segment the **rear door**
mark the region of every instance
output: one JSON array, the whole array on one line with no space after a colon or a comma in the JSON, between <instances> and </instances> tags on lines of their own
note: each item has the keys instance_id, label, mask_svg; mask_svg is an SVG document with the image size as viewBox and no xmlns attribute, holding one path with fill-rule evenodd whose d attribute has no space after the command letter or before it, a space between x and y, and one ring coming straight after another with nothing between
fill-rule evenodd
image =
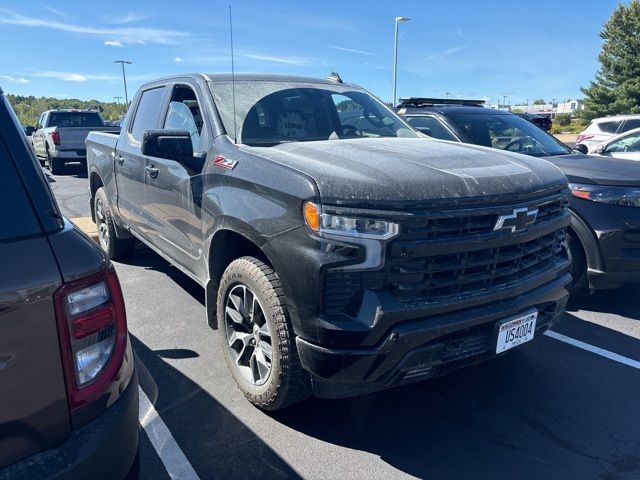
<instances>
[{"instance_id":1,"label":"rear door","mask_svg":"<svg viewBox=\"0 0 640 480\"><path fill-rule=\"evenodd\" d=\"M146 160L141 153L141 143L144 131L157 129L166 91L165 85L144 90L138 96L138 101L132 121L128 122L127 130L122 132L117 144L115 155L115 168L118 191L118 209L133 231L143 238L148 239L150 233L157 227L149 224L149 219L145 218L144 207L146 196L145 183L148 179L146 173Z\"/></svg>"},{"instance_id":2,"label":"rear door","mask_svg":"<svg viewBox=\"0 0 640 480\"><path fill-rule=\"evenodd\" d=\"M202 253L202 240L201 201L202 190L200 162L194 161L193 165L184 165L174 160L146 157L148 170L145 184L146 192L145 217L149 219L152 230L151 242L178 263L197 275L196 268L202 263L197 261ZM170 130L186 130L190 134L195 157L203 157L211 146L211 137L208 132L208 123L202 108L203 102L195 85L186 82L175 84L169 87L170 92L162 110L160 128Z\"/></svg>"},{"instance_id":3,"label":"rear door","mask_svg":"<svg viewBox=\"0 0 640 480\"><path fill-rule=\"evenodd\" d=\"M52 252L32 205L37 193L44 190L44 185L30 185L27 190L17 167L18 162L28 162L20 168L37 168L24 143L13 139L11 150L6 142L8 135L17 135L7 117L7 110L0 103L0 217L4 220L0 225L0 468L20 459L62 443L70 433L70 422L52 293L61 285L60 274ZM38 181L44 181L41 175L31 175ZM50 204L51 213L57 211L56 205Z\"/></svg>"}]
</instances>

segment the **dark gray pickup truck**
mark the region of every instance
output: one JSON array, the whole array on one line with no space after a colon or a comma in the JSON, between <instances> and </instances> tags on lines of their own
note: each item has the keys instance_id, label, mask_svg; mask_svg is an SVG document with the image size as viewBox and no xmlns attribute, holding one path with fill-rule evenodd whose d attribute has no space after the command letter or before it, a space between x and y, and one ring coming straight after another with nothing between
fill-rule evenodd
<instances>
[{"instance_id":1,"label":"dark gray pickup truck","mask_svg":"<svg viewBox=\"0 0 640 480\"><path fill-rule=\"evenodd\" d=\"M101 245L112 258L130 252L137 238L205 287L208 322L219 331L220 344L238 386L249 400L263 409L279 409L313 394L330 398L360 394L431 377L493 357L540 335L560 316L566 304L570 262L564 235L569 221L566 177L548 162L512 153L424 138L366 91L336 79L324 80L277 76L196 74L161 79L143 86L133 101L120 135L90 133L87 148L92 211L99 230ZM172 318L181 312L167 312L158 327L171 328Z\"/></svg>"}]
</instances>

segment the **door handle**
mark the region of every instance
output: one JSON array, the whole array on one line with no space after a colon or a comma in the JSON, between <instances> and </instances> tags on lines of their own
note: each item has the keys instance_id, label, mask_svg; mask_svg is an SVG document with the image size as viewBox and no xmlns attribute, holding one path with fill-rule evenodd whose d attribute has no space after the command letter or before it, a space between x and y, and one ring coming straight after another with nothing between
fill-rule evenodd
<instances>
[{"instance_id":1,"label":"door handle","mask_svg":"<svg viewBox=\"0 0 640 480\"><path fill-rule=\"evenodd\" d=\"M116 159L119 166L122 166L124 162L124 157L121 156L117 156Z\"/></svg>"},{"instance_id":2,"label":"door handle","mask_svg":"<svg viewBox=\"0 0 640 480\"><path fill-rule=\"evenodd\" d=\"M146 166L148 167L145 167L146 172L148 173L151 178L157 178L159 171L159 169L157 168Z\"/></svg>"}]
</instances>

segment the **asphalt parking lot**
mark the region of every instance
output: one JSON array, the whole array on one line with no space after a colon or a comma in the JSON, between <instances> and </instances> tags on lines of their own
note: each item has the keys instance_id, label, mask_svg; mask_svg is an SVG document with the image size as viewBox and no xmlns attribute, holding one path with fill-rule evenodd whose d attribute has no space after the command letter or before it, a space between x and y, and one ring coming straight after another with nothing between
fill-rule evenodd
<instances>
[{"instance_id":1,"label":"asphalt parking lot","mask_svg":"<svg viewBox=\"0 0 640 480\"><path fill-rule=\"evenodd\" d=\"M284 412L269 415L251 406L236 388L219 351L216 334L206 326L203 291L197 284L148 249L139 249L125 262L115 263L124 293L143 397L141 415L141 479L182 478L406 478L633 479L640 478L640 310L640 286L598 293L571 309L553 331L560 335L544 336L493 361L427 382L347 400L309 400ZM87 178L80 166L69 166L64 175L46 175L64 213L69 219L89 217Z\"/></svg>"}]
</instances>

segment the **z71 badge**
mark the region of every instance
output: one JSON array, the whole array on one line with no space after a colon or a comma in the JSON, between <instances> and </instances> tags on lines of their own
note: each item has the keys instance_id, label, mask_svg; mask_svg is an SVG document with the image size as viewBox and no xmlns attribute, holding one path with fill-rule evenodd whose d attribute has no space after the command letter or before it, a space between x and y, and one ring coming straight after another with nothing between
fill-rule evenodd
<instances>
[{"instance_id":1,"label":"z71 badge","mask_svg":"<svg viewBox=\"0 0 640 480\"><path fill-rule=\"evenodd\" d=\"M213 164L219 167L231 170L236 166L238 162L237 161L228 159L220 155L216 155L214 159Z\"/></svg>"}]
</instances>

